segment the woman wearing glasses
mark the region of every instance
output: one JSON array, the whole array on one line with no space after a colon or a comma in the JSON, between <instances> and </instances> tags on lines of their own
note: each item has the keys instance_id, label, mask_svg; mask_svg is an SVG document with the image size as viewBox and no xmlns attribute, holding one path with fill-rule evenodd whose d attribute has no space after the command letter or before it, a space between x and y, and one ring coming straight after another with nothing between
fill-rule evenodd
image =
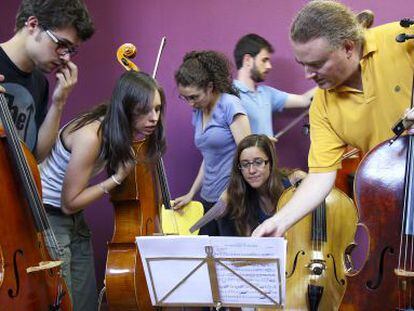
<instances>
[{"instance_id":1,"label":"woman wearing glasses","mask_svg":"<svg viewBox=\"0 0 414 311\"><path fill-rule=\"evenodd\" d=\"M221 204L222 216L218 221L220 235L227 236L250 236L253 230L265 220L275 214L278 201L283 191L291 185L289 178L279 170L274 145L266 135L260 135L254 134L248 136L239 143L234 159L228 188L224 200L217 204ZM302 178L304 173L296 173L291 175L292 183Z\"/></svg>"},{"instance_id":2,"label":"woman wearing glasses","mask_svg":"<svg viewBox=\"0 0 414 311\"><path fill-rule=\"evenodd\" d=\"M165 144L162 118L165 100L162 90L152 78L144 73L131 71L123 74L116 84L109 104L103 104L75 119L62 128L50 154L40 166L43 195L43 202L56 237L62 249L63 273L72 295L74 310L97 310L97 296L90 231L84 220L83 210L92 203L123 182L129 172L134 166L134 153L132 149L132 139L144 136L148 137L149 157L155 156L163 152ZM105 167L112 175L99 183L90 184L90 179Z\"/></svg>"},{"instance_id":3,"label":"woman wearing glasses","mask_svg":"<svg viewBox=\"0 0 414 311\"><path fill-rule=\"evenodd\" d=\"M184 56L183 62L175 74L175 78L181 98L185 100L193 109L193 123L195 130L194 140L203 157L201 165L196 178L189 192L185 195L175 199L175 208L180 208L190 202L196 193L200 190L201 201L206 211L217 202L227 186L230 175L232 160L238 143L251 132L246 113L235 90L232 85L229 67L229 63L223 54L213 51L193 51ZM217 235L218 231L216 222L211 222L208 226L201 228L200 234Z\"/></svg>"},{"instance_id":4,"label":"woman wearing glasses","mask_svg":"<svg viewBox=\"0 0 414 311\"><path fill-rule=\"evenodd\" d=\"M288 171L281 171L278 167L278 163L273 144L267 135L252 134L244 138L239 144L233 160L229 185L225 193L209 212L193 226L190 230L196 230L201 226L210 222L214 219L217 219L219 232L220 236L250 236L254 229L265 220L273 215L276 211L277 204L282 193L286 188L304 178L307 174L302 171L296 170L288 174Z\"/></svg>"}]
</instances>

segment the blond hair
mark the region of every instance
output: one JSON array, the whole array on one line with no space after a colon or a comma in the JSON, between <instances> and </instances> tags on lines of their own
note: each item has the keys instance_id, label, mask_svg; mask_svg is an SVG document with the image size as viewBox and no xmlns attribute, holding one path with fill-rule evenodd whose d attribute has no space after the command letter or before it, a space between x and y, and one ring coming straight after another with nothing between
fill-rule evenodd
<instances>
[{"instance_id":1,"label":"blond hair","mask_svg":"<svg viewBox=\"0 0 414 311\"><path fill-rule=\"evenodd\" d=\"M358 22L354 13L346 6L336 1L330 0L316 0L308 3L301 9L294 19L291 25L290 37L292 42L301 43L306 43L311 40L319 38L325 38L333 48L337 48L343 45L345 40L350 40L358 45L362 44L364 39L362 26Z\"/></svg>"}]
</instances>

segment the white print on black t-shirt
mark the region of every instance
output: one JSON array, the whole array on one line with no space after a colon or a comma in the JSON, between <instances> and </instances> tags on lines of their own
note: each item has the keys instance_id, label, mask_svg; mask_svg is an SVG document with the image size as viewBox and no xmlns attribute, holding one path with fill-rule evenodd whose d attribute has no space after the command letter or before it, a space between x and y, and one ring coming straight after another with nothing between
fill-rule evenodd
<instances>
[{"instance_id":1,"label":"white print on black t-shirt","mask_svg":"<svg viewBox=\"0 0 414 311\"><path fill-rule=\"evenodd\" d=\"M12 83L5 83L3 84L9 94L10 94L14 97L8 97L8 103L12 118L16 127L17 132L19 136L26 144L29 149L33 150L36 143L36 137L37 129L36 131L35 113L36 115L34 100L32 96L27 89L22 86L18 84Z\"/></svg>"}]
</instances>

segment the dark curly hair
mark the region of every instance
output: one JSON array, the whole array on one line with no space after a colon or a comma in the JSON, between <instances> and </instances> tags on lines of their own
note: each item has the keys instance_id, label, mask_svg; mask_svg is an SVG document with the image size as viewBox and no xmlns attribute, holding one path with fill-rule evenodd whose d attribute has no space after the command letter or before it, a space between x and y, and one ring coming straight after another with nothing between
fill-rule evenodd
<instances>
[{"instance_id":1,"label":"dark curly hair","mask_svg":"<svg viewBox=\"0 0 414 311\"><path fill-rule=\"evenodd\" d=\"M85 41L93 35L95 29L88 11L84 3L80 0L23 0L21 3L17 13L16 19L15 30L17 32L25 26L25 23L30 16L35 16L38 20L40 26L46 29L61 29L67 27L74 27L79 38L83 41Z\"/></svg>"},{"instance_id":2,"label":"dark curly hair","mask_svg":"<svg viewBox=\"0 0 414 311\"><path fill-rule=\"evenodd\" d=\"M209 84L212 83L214 91L218 93L229 93L238 96L237 90L233 87L230 69L230 63L224 54L215 51L208 50L204 51L193 51L186 54L183 59L183 62L175 74L176 83L185 87L190 86L194 86L199 88L206 89Z\"/></svg>"}]
</instances>

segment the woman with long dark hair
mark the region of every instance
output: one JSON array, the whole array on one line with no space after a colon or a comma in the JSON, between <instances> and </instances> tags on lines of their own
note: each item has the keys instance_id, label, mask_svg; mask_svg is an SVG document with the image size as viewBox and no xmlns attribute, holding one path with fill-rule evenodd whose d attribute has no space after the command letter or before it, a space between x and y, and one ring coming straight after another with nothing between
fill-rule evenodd
<instances>
[{"instance_id":1,"label":"woman with long dark hair","mask_svg":"<svg viewBox=\"0 0 414 311\"><path fill-rule=\"evenodd\" d=\"M220 235L225 236L250 236L255 228L268 218L275 214L277 205L280 197L286 188L302 179L306 176L305 172L298 170L279 169L277 158L272 141L265 135L252 134L244 138L237 147L236 153L234 157L229 185L226 191L219 200L206 215L193 226L192 231L214 219L218 219L218 226Z\"/></svg>"},{"instance_id":2,"label":"woman with long dark hair","mask_svg":"<svg viewBox=\"0 0 414 311\"><path fill-rule=\"evenodd\" d=\"M181 65L175 74L175 78L181 98L185 100L193 109L193 123L195 130L194 140L196 146L202 154L203 160L196 178L189 192L185 195L175 199L175 208L179 208L190 202L196 193L200 190L201 201L206 211L217 202L227 186L230 175L232 159L239 141L250 133L249 122L244 109L232 84L229 67L229 63L224 55L214 51L194 51L186 54ZM206 227L202 227L199 234L218 235L216 222L212 222Z\"/></svg>"},{"instance_id":3,"label":"woman with long dark hair","mask_svg":"<svg viewBox=\"0 0 414 311\"><path fill-rule=\"evenodd\" d=\"M97 295L90 233L83 216L83 210L92 203L123 182L135 164L132 146L134 138L145 137L149 140L149 158L163 153L165 145L163 125L163 117L165 102L163 91L151 77L144 73L130 71L123 74L118 81L108 104L103 104L73 120L61 129L52 151L40 166L44 204L57 239L62 249L63 273L69 289L70 289L75 310L97 310ZM110 175L108 178L96 184L90 185L91 178L99 173L105 166Z\"/></svg>"},{"instance_id":4,"label":"woman with long dark hair","mask_svg":"<svg viewBox=\"0 0 414 311\"><path fill-rule=\"evenodd\" d=\"M295 170L279 169L278 165L278 161L273 143L267 135L252 134L241 140L237 147L232 164L231 175L227 189L218 201L203 218L198 221L190 230L196 230L204 224L210 223L213 219L217 219L219 234L222 236L250 236L254 229L265 220L275 214L278 202L281 195L285 189L303 179L307 175L303 171Z\"/></svg>"},{"instance_id":5,"label":"woman with long dark hair","mask_svg":"<svg viewBox=\"0 0 414 311\"><path fill-rule=\"evenodd\" d=\"M290 186L290 182L286 175L278 167L278 161L275 152L274 145L266 135L260 135L254 134L246 137L239 144L233 162L230 179L225 198L227 205L224 216L218 220L220 235L229 236L250 236L253 230L266 219L274 215L279 198L286 187Z\"/></svg>"}]
</instances>

